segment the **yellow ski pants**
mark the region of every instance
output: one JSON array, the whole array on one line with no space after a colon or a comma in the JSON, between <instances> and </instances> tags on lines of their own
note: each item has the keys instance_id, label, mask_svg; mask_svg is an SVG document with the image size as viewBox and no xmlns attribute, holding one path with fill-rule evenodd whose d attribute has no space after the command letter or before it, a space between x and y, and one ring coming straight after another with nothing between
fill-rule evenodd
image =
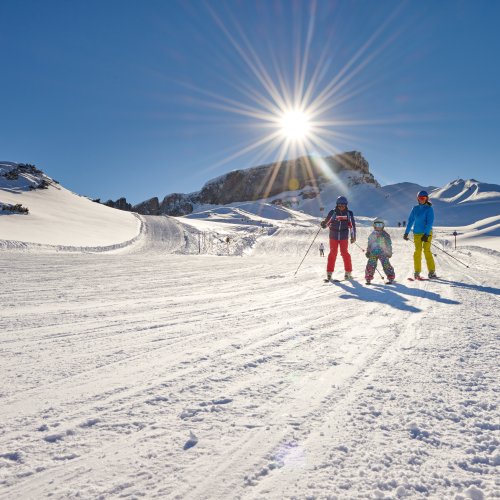
<instances>
[{"instance_id":1,"label":"yellow ski pants","mask_svg":"<svg viewBox=\"0 0 500 500\"><path fill-rule=\"evenodd\" d=\"M414 270L419 273L421 272L422 264L421 265L422 257L422 249L424 254L426 261L428 272L435 271L435 264L431 250L432 231L427 242L422 242L421 237L422 239L423 234L414 234L413 237L415 247L414 258Z\"/></svg>"}]
</instances>

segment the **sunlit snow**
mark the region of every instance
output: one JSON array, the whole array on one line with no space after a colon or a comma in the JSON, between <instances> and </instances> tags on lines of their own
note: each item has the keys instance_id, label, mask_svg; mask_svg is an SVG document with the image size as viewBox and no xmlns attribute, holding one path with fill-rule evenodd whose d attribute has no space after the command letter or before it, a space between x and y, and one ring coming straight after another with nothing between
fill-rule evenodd
<instances>
[{"instance_id":1,"label":"sunlit snow","mask_svg":"<svg viewBox=\"0 0 500 500\"><path fill-rule=\"evenodd\" d=\"M30 209L30 215L0 214L0 262L2 269L0 328L0 498L268 498L493 498L500 457L498 446L498 347L500 283L498 276L498 217L485 215L467 226L436 227L434 252L440 281L412 283L405 280L412 272L412 246L402 239L403 229L390 223L397 283L389 287L377 276L371 288L363 284L364 252L351 244L355 281L324 284L325 258L319 257L319 242L328 246L327 231L321 231L295 277L297 267L319 229L319 217L281 207L251 202L207 209L185 218L138 216L99 205L55 185L47 189L14 193L0 189L1 202L21 199ZM358 244L365 246L371 219L353 206L359 222ZM467 185L443 189L436 198L457 198ZM458 249L453 249L452 229L460 232ZM491 206L471 204L477 215ZM344 269L339 258L334 276L341 277Z\"/></svg>"}]
</instances>

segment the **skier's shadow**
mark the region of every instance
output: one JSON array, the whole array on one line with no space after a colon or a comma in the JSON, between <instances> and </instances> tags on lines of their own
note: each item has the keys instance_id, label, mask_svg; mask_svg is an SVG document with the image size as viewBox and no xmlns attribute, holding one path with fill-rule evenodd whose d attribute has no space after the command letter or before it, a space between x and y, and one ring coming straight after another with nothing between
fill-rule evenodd
<instances>
[{"instance_id":1,"label":"skier's shadow","mask_svg":"<svg viewBox=\"0 0 500 500\"><path fill-rule=\"evenodd\" d=\"M492 287L460 282L442 279L443 278L438 278L440 279L432 282L440 284L439 283L448 285L453 287L462 288L475 291L480 292L496 295L500 295L500 289Z\"/></svg>"},{"instance_id":2,"label":"skier's shadow","mask_svg":"<svg viewBox=\"0 0 500 500\"><path fill-rule=\"evenodd\" d=\"M353 298L369 302L378 302L386 304L398 309L410 312L421 312L421 310L408 302L408 299L402 295L407 295L415 297L420 297L447 304L457 305L459 302L441 297L438 293L408 287L402 284L398 283L394 285L379 285L375 284L368 286L364 286L355 281L350 281L351 286L341 283L337 284L349 294L342 294L338 297L345 299L351 299Z\"/></svg>"}]
</instances>

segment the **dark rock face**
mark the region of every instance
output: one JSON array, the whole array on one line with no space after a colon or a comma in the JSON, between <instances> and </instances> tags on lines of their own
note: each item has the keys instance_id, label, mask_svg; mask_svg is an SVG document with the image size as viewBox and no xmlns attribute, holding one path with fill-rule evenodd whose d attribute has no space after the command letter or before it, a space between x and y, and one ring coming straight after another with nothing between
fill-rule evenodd
<instances>
[{"instance_id":1,"label":"dark rock face","mask_svg":"<svg viewBox=\"0 0 500 500\"><path fill-rule=\"evenodd\" d=\"M166 196L163 200L160 207L160 213L175 216L179 216L189 214L193 212L193 203L197 203L195 202L196 196L194 196L192 201L190 196L183 194L179 193L175 193Z\"/></svg>"},{"instance_id":2,"label":"dark rock face","mask_svg":"<svg viewBox=\"0 0 500 500\"><path fill-rule=\"evenodd\" d=\"M160 204L156 197L134 206L133 210L139 213L149 215L157 215L162 214L178 216L192 213L196 204L223 205L236 202L252 201L272 197L284 192L302 190L299 196L305 199L317 197L323 185L329 182L330 174L336 174L342 171L352 171L351 185L365 183L379 185L369 170L369 164L360 152L354 151L324 158L306 157L234 171L207 182L199 192L188 194L175 193L167 195ZM126 200L120 199L113 206L117 209L120 201L124 200L126 205ZM121 208L127 210L132 208Z\"/></svg>"},{"instance_id":3,"label":"dark rock face","mask_svg":"<svg viewBox=\"0 0 500 500\"><path fill-rule=\"evenodd\" d=\"M214 204L219 205L243 201L251 201L271 197L284 192L312 188L303 192L303 197L313 197L312 193L328 181L329 173L337 173L344 170L350 170L357 173L355 182L378 184L370 172L368 163L360 152L349 152L344 154L323 158L302 157L295 160L261 166L244 170L237 170L209 182L203 187L196 199L198 203Z\"/></svg>"},{"instance_id":4,"label":"dark rock face","mask_svg":"<svg viewBox=\"0 0 500 500\"><path fill-rule=\"evenodd\" d=\"M49 178L40 170L32 164L18 163L6 162L8 163L2 163L2 169L0 169L0 176L1 176L10 181L15 181L22 177L24 177L29 183L28 189L32 190L41 189L48 189L50 182L56 182Z\"/></svg>"},{"instance_id":5,"label":"dark rock face","mask_svg":"<svg viewBox=\"0 0 500 500\"><path fill-rule=\"evenodd\" d=\"M160 206L159 201L157 197L153 197L153 198L133 206L133 211L145 215L160 215Z\"/></svg>"},{"instance_id":6,"label":"dark rock face","mask_svg":"<svg viewBox=\"0 0 500 500\"><path fill-rule=\"evenodd\" d=\"M132 211L132 206L131 204L127 202L125 197L122 197L115 201L109 200L104 203L106 206L126 211Z\"/></svg>"}]
</instances>

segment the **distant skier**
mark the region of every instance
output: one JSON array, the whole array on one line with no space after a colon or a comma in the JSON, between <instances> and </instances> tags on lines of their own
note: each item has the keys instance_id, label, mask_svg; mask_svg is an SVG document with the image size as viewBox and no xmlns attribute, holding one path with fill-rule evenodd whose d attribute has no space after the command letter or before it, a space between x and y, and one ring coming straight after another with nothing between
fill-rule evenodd
<instances>
[{"instance_id":1,"label":"distant skier","mask_svg":"<svg viewBox=\"0 0 500 500\"><path fill-rule=\"evenodd\" d=\"M368 260L365 271L366 284L370 284L374 276L375 270L377 266L377 261L380 260L384 271L387 277L388 283L392 283L395 278L395 272L389 260L392 255L392 243L390 235L384 230L385 225L382 219L377 218L373 223L374 231L369 235L366 253Z\"/></svg>"},{"instance_id":2,"label":"distant skier","mask_svg":"<svg viewBox=\"0 0 500 500\"><path fill-rule=\"evenodd\" d=\"M319 247L320 257L324 257L324 244L322 243L320 243Z\"/></svg>"},{"instance_id":3,"label":"distant skier","mask_svg":"<svg viewBox=\"0 0 500 500\"><path fill-rule=\"evenodd\" d=\"M336 201L336 208L330 211L326 217L321 223L322 228L329 227L330 231L329 236L329 242L330 250L327 262L327 280L330 280L335 267L336 259L339 247L344 264L345 275L345 279L352 279L352 264L351 257L348 251L348 240L350 232L350 240L352 245L356 240L356 227L353 212L347 209L348 201L344 196L339 196Z\"/></svg>"},{"instance_id":4,"label":"distant skier","mask_svg":"<svg viewBox=\"0 0 500 500\"><path fill-rule=\"evenodd\" d=\"M401 227L402 224L400 223L402 222L398 222L398 227Z\"/></svg>"},{"instance_id":5,"label":"distant skier","mask_svg":"<svg viewBox=\"0 0 500 500\"><path fill-rule=\"evenodd\" d=\"M428 278L437 278L435 270L435 263L431 251L432 231L434 220L434 212L427 191L420 191L417 195L418 205L414 206L410 214L405 232L403 238L408 241L410 231L413 226L413 238L415 247L414 258L414 279L420 279L422 254L422 248L424 254L428 271Z\"/></svg>"}]
</instances>

